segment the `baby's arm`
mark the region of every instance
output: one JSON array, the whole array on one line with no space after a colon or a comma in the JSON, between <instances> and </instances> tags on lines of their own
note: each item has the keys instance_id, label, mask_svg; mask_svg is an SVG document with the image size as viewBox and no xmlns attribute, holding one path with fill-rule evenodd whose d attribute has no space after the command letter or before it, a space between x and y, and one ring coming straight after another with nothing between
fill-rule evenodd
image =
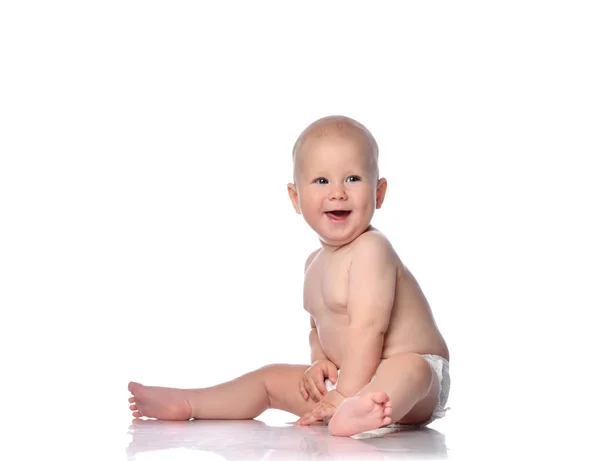
<instances>
[{"instance_id":1,"label":"baby's arm","mask_svg":"<svg viewBox=\"0 0 600 461\"><path fill-rule=\"evenodd\" d=\"M311 315L310 321L311 325L311 329L309 335L309 340L311 352L311 364L312 364L319 360L329 360L323 350L321 346L316 327L314 320Z\"/></svg>"},{"instance_id":2,"label":"baby's arm","mask_svg":"<svg viewBox=\"0 0 600 461\"><path fill-rule=\"evenodd\" d=\"M315 363L318 360L328 360L328 358L324 352L321 346L316 327L313 317L311 315L310 320L311 329L309 333L309 341L311 352L311 364ZM321 250L319 249L312 253L307 259L305 266L305 273L312 262L316 256Z\"/></svg>"},{"instance_id":3,"label":"baby's arm","mask_svg":"<svg viewBox=\"0 0 600 461\"><path fill-rule=\"evenodd\" d=\"M345 348L342 359L337 389L342 396L349 397L354 395L370 382L381 360L384 338L387 330L395 296L397 269L394 252L390 244L383 236L376 234L366 234L353 253L349 275L348 308L349 324Z\"/></svg>"}]
</instances>

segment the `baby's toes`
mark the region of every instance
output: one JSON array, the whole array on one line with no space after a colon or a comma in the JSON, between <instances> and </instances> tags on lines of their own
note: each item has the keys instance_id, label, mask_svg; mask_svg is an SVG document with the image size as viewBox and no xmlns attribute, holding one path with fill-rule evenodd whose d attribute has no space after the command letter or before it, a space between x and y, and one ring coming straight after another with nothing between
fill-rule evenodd
<instances>
[{"instance_id":1,"label":"baby's toes","mask_svg":"<svg viewBox=\"0 0 600 461\"><path fill-rule=\"evenodd\" d=\"M374 392L371 394L371 398L375 403L382 404L386 404L390 401L389 397L387 393L383 391L376 391L378 392Z\"/></svg>"},{"instance_id":2,"label":"baby's toes","mask_svg":"<svg viewBox=\"0 0 600 461\"><path fill-rule=\"evenodd\" d=\"M392 410L391 406L387 406L383 408L383 416L386 417L391 417L392 411Z\"/></svg>"},{"instance_id":3,"label":"baby's toes","mask_svg":"<svg viewBox=\"0 0 600 461\"><path fill-rule=\"evenodd\" d=\"M135 401L135 397L131 397L127 400L131 403L134 403Z\"/></svg>"},{"instance_id":4,"label":"baby's toes","mask_svg":"<svg viewBox=\"0 0 600 461\"><path fill-rule=\"evenodd\" d=\"M137 406L134 404L132 405L131 406L130 404L129 409L133 411L137 410Z\"/></svg>"}]
</instances>

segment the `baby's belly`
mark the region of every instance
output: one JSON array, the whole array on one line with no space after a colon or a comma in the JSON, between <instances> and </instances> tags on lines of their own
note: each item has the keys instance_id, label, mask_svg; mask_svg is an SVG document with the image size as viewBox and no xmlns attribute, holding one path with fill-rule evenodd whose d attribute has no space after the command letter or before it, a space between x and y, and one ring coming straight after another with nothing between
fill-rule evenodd
<instances>
[{"instance_id":1,"label":"baby's belly","mask_svg":"<svg viewBox=\"0 0 600 461\"><path fill-rule=\"evenodd\" d=\"M442 338L437 331L428 331L425 329L420 329L421 334L416 335L412 329L392 328L385 336L384 343L382 348L381 359L385 359L397 354L411 352L423 354L433 354L440 355L444 357L448 356L447 346ZM340 369L346 343L347 333L347 325L342 325L330 324L321 326L318 330L321 346L330 361L331 361Z\"/></svg>"},{"instance_id":2,"label":"baby's belly","mask_svg":"<svg viewBox=\"0 0 600 461\"><path fill-rule=\"evenodd\" d=\"M318 332L321 346L330 361L331 361L339 367L341 366L341 362L346 342L346 327L334 325L330 325L328 326L323 326L319 327Z\"/></svg>"}]
</instances>

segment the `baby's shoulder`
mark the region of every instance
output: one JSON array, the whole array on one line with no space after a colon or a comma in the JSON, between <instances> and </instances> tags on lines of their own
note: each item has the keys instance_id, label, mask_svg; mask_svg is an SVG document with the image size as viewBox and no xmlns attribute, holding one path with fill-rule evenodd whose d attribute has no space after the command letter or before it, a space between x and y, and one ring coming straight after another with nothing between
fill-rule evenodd
<instances>
[{"instance_id":1,"label":"baby's shoulder","mask_svg":"<svg viewBox=\"0 0 600 461\"><path fill-rule=\"evenodd\" d=\"M317 255L321 252L322 248L320 248L316 250L309 255L305 263L305 266L304 271L306 272Z\"/></svg>"},{"instance_id":2,"label":"baby's shoulder","mask_svg":"<svg viewBox=\"0 0 600 461\"><path fill-rule=\"evenodd\" d=\"M404 266L400 258L389 239L381 232L374 229L361 234L355 241L351 256L353 263L358 262L365 264L382 264L388 266L395 266L398 270L403 270Z\"/></svg>"},{"instance_id":3,"label":"baby's shoulder","mask_svg":"<svg viewBox=\"0 0 600 461\"><path fill-rule=\"evenodd\" d=\"M372 229L365 232L355 239L353 243L353 252L370 252L374 251L380 253L397 255L389 239L380 231L376 229Z\"/></svg>"}]
</instances>

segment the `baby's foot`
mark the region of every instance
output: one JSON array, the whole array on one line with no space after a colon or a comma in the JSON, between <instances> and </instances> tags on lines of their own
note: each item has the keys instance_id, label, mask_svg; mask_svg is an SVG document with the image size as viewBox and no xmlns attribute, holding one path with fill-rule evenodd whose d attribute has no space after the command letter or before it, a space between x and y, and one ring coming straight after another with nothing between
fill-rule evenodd
<instances>
[{"instance_id":1,"label":"baby's foot","mask_svg":"<svg viewBox=\"0 0 600 461\"><path fill-rule=\"evenodd\" d=\"M134 382L130 382L128 388L133 395L129 400L133 416L137 418L144 416L164 420L189 420L192 416L192 408L188 398L186 390L162 387L157 387L145 386Z\"/></svg>"},{"instance_id":2,"label":"baby's foot","mask_svg":"<svg viewBox=\"0 0 600 461\"><path fill-rule=\"evenodd\" d=\"M392 405L387 392L379 391L348 398L342 402L329 423L329 431L332 435L339 436L351 436L366 431L376 429L391 424Z\"/></svg>"}]
</instances>

